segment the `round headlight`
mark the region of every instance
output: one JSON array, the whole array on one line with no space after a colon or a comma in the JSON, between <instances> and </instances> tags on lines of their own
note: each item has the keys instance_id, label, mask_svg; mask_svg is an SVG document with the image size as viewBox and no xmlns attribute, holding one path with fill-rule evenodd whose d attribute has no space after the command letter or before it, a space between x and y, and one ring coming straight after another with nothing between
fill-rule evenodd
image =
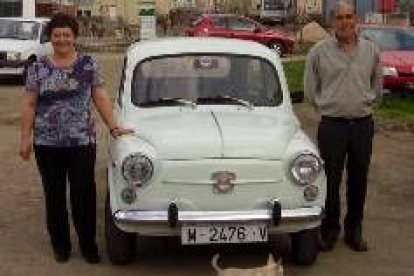
<instances>
[{"instance_id":1,"label":"round headlight","mask_svg":"<svg viewBox=\"0 0 414 276\"><path fill-rule=\"evenodd\" d=\"M125 158L122 164L122 174L124 178L128 183L136 185L141 186L147 183L151 178L153 174L153 164L150 159L146 156L139 153L135 153L130 155Z\"/></svg>"},{"instance_id":2,"label":"round headlight","mask_svg":"<svg viewBox=\"0 0 414 276\"><path fill-rule=\"evenodd\" d=\"M293 159L290 166L290 170L294 180L299 184L302 185L310 184L314 182L318 176L322 169L322 163L320 159L316 155L309 153L300 154Z\"/></svg>"}]
</instances>

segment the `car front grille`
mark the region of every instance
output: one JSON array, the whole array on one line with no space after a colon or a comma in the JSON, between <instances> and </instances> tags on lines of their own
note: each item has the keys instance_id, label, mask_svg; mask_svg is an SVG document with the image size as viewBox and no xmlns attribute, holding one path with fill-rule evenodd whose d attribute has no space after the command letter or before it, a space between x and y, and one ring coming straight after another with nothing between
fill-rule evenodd
<instances>
[{"instance_id":1,"label":"car front grille","mask_svg":"<svg viewBox=\"0 0 414 276\"><path fill-rule=\"evenodd\" d=\"M0 52L0 60L6 60L7 58L7 53L5 52Z\"/></svg>"},{"instance_id":2,"label":"car front grille","mask_svg":"<svg viewBox=\"0 0 414 276\"><path fill-rule=\"evenodd\" d=\"M204 159L202 160L191 160L187 161L171 160L165 161L163 164L164 169L163 174L163 183L173 185L181 185L185 184L190 185L213 185L215 182L213 175L218 172L225 171L235 174L234 184L248 185L269 184L282 183L284 176L281 162L277 160L234 159L216 159L212 160ZM192 168L191 173L189 173L189 168Z\"/></svg>"}]
</instances>

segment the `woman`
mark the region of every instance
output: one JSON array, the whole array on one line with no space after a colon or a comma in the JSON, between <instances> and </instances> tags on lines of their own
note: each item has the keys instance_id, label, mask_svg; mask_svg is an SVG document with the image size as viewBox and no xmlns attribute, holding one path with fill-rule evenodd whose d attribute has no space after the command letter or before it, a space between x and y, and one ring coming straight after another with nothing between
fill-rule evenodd
<instances>
[{"instance_id":1,"label":"woman","mask_svg":"<svg viewBox=\"0 0 414 276\"><path fill-rule=\"evenodd\" d=\"M75 49L75 44L79 28L77 22L70 16L60 13L53 16L48 25L47 34L51 41L54 51L51 56L42 57L29 69L26 86L26 92L22 100L21 143L19 153L24 160L28 160L33 147L44 190L47 226L56 261L65 262L69 260L71 249L70 234L66 201L66 178L69 182L72 217L82 255L88 263L98 263L100 259L95 239L96 225L96 195L94 175L94 169L96 157L96 137L92 115L91 102L93 102L97 110L114 138L130 132L130 131L117 126L112 111L111 103L103 87L103 81L94 59L90 56L78 54Z\"/></svg>"}]
</instances>

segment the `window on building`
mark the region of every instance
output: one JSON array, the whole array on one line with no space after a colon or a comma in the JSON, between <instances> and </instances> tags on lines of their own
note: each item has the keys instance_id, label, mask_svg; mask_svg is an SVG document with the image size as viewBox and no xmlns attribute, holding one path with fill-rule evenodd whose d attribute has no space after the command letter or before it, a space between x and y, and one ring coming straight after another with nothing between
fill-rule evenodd
<instances>
[{"instance_id":1,"label":"window on building","mask_svg":"<svg viewBox=\"0 0 414 276\"><path fill-rule=\"evenodd\" d=\"M23 0L0 0L0 17L18 17L22 16L22 4Z\"/></svg>"}]
</instances>

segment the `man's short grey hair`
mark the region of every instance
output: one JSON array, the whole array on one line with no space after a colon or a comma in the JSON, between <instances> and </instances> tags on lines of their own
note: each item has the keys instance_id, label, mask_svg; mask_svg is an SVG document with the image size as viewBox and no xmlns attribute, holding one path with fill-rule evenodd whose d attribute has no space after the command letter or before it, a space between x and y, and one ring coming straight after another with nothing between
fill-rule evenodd
<instances>
[{"instance_id":1,"label":"man's short grey hair","mask_svg":"<svg viewBox=\"0 0 414 276\"><path fill-rule=\"evenodd\" d=\"M336 13L339 9L344 8L351 8L354 14L355 14L356 11L355 6L352 2L344 0L342 1L336 1L333 8L332 7L331 13L331 17L335 16Z\"/></svg>"}]
</instances>

